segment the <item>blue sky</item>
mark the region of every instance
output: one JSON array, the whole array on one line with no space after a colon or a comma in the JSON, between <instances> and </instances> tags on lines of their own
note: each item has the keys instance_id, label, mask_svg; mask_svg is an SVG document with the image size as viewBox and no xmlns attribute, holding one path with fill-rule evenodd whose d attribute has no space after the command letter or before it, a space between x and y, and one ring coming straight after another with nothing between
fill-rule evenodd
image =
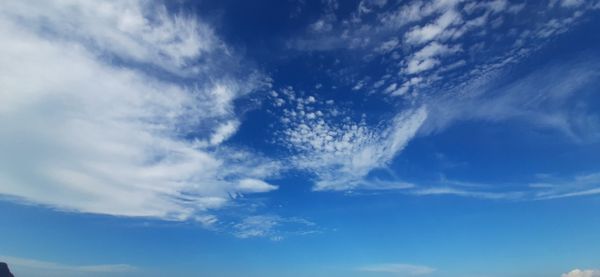
<instances>
[{"instance_id":1,"label":"blue sky","mask_svg":"<svg viewBox=\"0 0 600 277\"><path fill-rule=\"evenodd\" d=\"M429 0L425 1L364 0L232 1L8 1L0 3L0 224L0 257L19 276L516 276L600 277L600 216L600 35L600 2L576 0L524 1Z\"/></svg>"}]
</instances>

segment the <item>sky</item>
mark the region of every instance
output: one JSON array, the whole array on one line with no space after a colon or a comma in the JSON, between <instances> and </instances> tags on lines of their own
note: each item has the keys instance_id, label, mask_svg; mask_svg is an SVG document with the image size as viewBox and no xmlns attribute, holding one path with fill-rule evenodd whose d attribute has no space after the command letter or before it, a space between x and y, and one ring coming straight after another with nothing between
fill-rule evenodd
<instances>
[{"instance_id":1,"label":"sky","mask_svg":"<svg viewBox=\"0 0 600 277\"><path fill-rule=\"evenodd\" d=\"M600 34L600 1L592 0L507 1L437 0L292 0L270 1L155 0L93 1L58 0L5 0L0 3L0 257L17 276L138 276L375 277L379 276L540 277L600 277Z\"/></svg>"}]
</instances>

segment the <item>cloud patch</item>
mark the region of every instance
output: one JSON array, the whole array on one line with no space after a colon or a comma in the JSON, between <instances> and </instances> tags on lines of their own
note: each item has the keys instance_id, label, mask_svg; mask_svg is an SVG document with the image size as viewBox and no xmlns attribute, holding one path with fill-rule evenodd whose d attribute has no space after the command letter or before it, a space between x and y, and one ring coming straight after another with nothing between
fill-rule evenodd
<instances>
[{"instance_id":1,"label":"cloud patch","mask_svg":"<svg viewBox=\"0 0 600 277\"><path fill-rule=\"evenodd\" d=\"M585 270L575 269L567 273L564 273L560 276L563 277L600 277L600 270L589 270L591 269Z\"/></svg>"},{"instance_id":2,"label":"cloud patch","mask_svg":"<svg viewBox=\"0 0 600 277\"><path fill-rule=\"evenodd\" d=\"M289 104L283 111L284 116L281 120L281 130L276 132L278 136L278 142L292 151L291 161L296 168L307 170L317 176L315 190L344 190L371 186L363 179L372 169L385 167L407 144L411 140L427 117L428 113L425 107L417 108L398 114L388 123L383 123L376 126L369 126L366 122L366 114L355 120L349 112L337 108L327 109L326 101L316 101L314 97L298 97L292 89L285 89Z\"/></svg>"},{"instance_id":3,"label":"cloud patch","mask_svg":"<svg viewBox=\"0 0 600 277\"><path fill-rule=\"evenodd\" d=\"M316 224L310 221L300 218L293 217L289 218L273 215L255 215L246 217L239 222L233 225L232 230L233 234L237 237L246 239L251 238L266 238L275 241L280 241L291 235L305 235L319 232L316 228Z\"/></svg>"},{"instance_id":4,"label":"cloud patch","mask_svg":"<svg viewBox=\"0 0 600 277\"><path fill-rule=\"evenodd\" d=\"M124 216L143 216L174 220L184 220L224 206L230 201L230 194L264 192L277 188L262 181L278 172L277 165L265 158L222 145L237 130L239 121L233 110L234 100L264 85L261 77L250 71L242 74L227 65L240 60L214 34L210 26L193 17L182 14L169 14L164 6L150 1L106 1L102 2L54 1L32 4L27 1L4 1L0 6L0 72L0 147L0 193L18 198L25 202L45 205L63 210ZM175 80L183 80L192 85L183 85Z\"/></svg>"}]
</instances>

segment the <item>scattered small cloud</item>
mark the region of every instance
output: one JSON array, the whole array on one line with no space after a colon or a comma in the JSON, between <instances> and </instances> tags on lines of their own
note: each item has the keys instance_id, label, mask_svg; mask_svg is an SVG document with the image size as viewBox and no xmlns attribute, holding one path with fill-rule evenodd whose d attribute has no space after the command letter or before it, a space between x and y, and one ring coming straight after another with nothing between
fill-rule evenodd
<instances>
[{"instance_id":1,"label":"scattered small cloud","mask_svg":"<svg viewBox=\"0 0 600 277\"><path fill-rule=\"evenodd\" d=\"M234 224L232 230L233 233L236 237L244 239L255 238L266 238L275 241L280 241L290 236L311 234L319 232L315 223L302 218L292 217L288 218L275 215L255 215L246 217L239 222Z\"/></svg>"},{"instance_id":2,"label":"scattered small cloud","mask_svg":"<svg viewBox=\"0 0 600 277\"><path fill-rule=\"evenodd\" d=\"M560 276L563 277L600 277L600 270L594 270L590 269L586 270L575 269L567 273L564 273Z\"/></svg>"},{"instance_id":3,"label":"scattered small cloud","mask_svg":"<svg viewBox=\"0 0 600 277\"><path fill-rule=\"evenodd\" d=\"M369 127L364 116L356 120L352 120L352 115L343 110L324 108L327 104L312 97L304 98L295 96L292 90L285 90L293 104L283 108L282 130L276 131L278 142L292 151L291 161L296 168L303 169L315 174L317 178L315 190L343 190L361 187L371 187L364 178L370 171L376 168L384 167L401 151L417 132L422 123L427 118L427 109L423 107L408 111L395 116L390 124L381 124L377 127Z\"/></svg>"}]
</instances>

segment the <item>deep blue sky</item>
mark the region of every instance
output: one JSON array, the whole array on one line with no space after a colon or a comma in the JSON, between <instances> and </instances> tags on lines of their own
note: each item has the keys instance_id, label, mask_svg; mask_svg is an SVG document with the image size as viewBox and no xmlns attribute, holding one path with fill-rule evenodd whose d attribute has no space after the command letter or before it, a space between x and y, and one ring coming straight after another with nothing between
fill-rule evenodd
<instances>
[{"instance_id":1,"label":"deep blue sky","mask_svg":"<svg viewBox=\"0 0 600 277\"><path fill-rule=\"evenodd\" d=\"M0 256L18 276L518 276L600 277L600 114L600 2L573 0L529 1L486 1L438 0L416 1L369 0L353 1L128 1L6 1L0 4L0 190Z\"/></svg>"}]
</instances>

